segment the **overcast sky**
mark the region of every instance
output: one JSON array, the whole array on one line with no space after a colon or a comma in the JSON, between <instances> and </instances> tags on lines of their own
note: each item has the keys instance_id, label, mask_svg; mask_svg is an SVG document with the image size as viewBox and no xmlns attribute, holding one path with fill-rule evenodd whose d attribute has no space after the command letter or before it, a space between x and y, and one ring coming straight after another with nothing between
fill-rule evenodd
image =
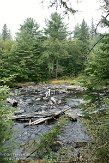
<instances>
[{"instance_id":1,"label":"overcast sky","mask_svg":"<svg viewBox=\"0 0 109 163\"><path fill-rule=\"evenodd\" d=\"M26 18L31 17L35 19L38 24L43 28L45 21L46 17L48 20L50 15L53 11L54 13L54 9L48 9L47 7L47 3L43 5L39 2L41 2L41 0L0 0L0 34L4 24L6 23L11 32L12 35L15 36L15 33L19 31L18 30L20 26ZM97 23L99 20L101 16L101 11L99 11L100 6L99 1L100 0L81 0L82 2L78 3L76 3L77 1L78 0L72 0L72 6L73 8L78 10L79 11L78 13L74 15L70 15L69 20L66 16L65 21L68 25L69 22L69 30L73 30L75 25L78 23L81 23L82 19L84 18L86 22L87 22L90 26L92 17L94 18L94 22ZM78 1L81 1L79 0Z\"/></svg>"}]
</instances>

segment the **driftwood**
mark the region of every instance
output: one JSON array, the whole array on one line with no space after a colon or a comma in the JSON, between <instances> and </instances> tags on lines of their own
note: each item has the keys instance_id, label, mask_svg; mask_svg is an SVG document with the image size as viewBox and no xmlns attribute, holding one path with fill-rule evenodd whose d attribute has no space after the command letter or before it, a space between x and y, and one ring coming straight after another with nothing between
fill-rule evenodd
<instances>
[{"instance_id":1,"label":"driftwood","mask_svg":"<svg viewBox=\"0 0 109 163\"><path fill-rule=\"evenodd\" d=\"M28 119L29 120L32 118L38 118L51 116L48 114L43 114L40 113L36 114L31 114L27 115L29 114L17 115L11 117L12 120L23 120L21 121L25 120L24 121Z\"/></svg>"},{"instance_id":2,"label":"driftwood","mask_svg":"<svg viewBox=\"0 0 109 163\"><path fill-rule=\"evenodd\" d=\"M55 119L57 117L61 115L66 111L69 109L63 109L65 110L58 111L54 113L50 116L45 118L43 117L39 119L32 122L29 122L29 124L25 125L25 127L33 125L37 125L47 121L51 119Z\"/></svg>"},{"instance_id":3,"label":"driftwood","mask_svg":"<svg viewBox=\"0 0 109 163\"><path fill-rule=\"evenodd\" d=\"M48 113L49 112L41 112L33 114L27 115L29 114L25 115L27 114L23 115L20 115L12 116L11 119L14 120L23 122L28 121L28 122L33 118L40 118L38 119L33 122L29 123L30 124L26 126L32 125L36 125L44 122L49 120L50 119L57 118L58 115L59 117L62 113L66 113L64 114L73 121L77 121L78 116L79 117L83 117L83 115L79 113L76 113L72 112L68 109L65 109L60 111L54 110L52 110L52 111Z\"/></svg>"},{"instance_id":4,"label":"driftwood","mask_svg":"<svg viewBox=\"0 0 109 163\"><path fill-rule=\"evenodd\" d=\"M16 107L18 105L18 101L14 99L8 98L7 97L7 102L11 104L13 106L11 107Z\"/></svg>"}]
</instances>

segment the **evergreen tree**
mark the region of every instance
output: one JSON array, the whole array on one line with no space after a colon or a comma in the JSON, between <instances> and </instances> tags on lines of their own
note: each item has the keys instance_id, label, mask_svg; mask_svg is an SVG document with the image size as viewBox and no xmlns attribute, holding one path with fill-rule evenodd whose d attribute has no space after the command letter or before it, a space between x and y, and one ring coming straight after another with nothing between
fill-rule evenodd
<instances>
[{"instance_id":1,"label":"evergreen tree","mask_svg":"<svg viewBox=\"0 0 109 163\"><path fill-rule=\"evenodd\" d=\"M81 45L81 41L75 38L76 39L71 40L66 43L68 44L67 47L68 56L67 58L65 57L64 59L64 56L61 60L61 64L64 68L63 75L66 76L66 75L69 76L77 76L80 72L81 74L81 72L83 68L83 64L82 59L83 61L83 56L81 52L81 47L80 49Z\"/></svg>"},{"instance_id":2,"label":"evergreen tree","mask_svg":"<svg viewBox=\"0 0 109 163\"><path fill-rule=\"evenodd\" d=\"M9 39L3 40L1 37L0 42L0 84L3 84L4 80L6 83L6 79L7 81L9 76L10 79L10 70L11 62L8 61L10 60L8 60L11 54L11 50L15 42L11 39ZM5 78L5 80L2 79Z\"/></svg>"},{"instance_id":3,"label":"evergreen tree","mask_svg":"<svg viewBox=\"0 0 109 163\"><path fill-rule=\"evenodd\" d=\"M55 39L61 40L65 40L67 35L67 32L66 27L63 22L63 20L61 16L61 15L56 12L52 14L51 15L50 20L47 20L46 23L47 28L45 28L45 34L49 36L50 37L54 38Z\"/></svg>"},{"instance_id":4,"label":"evergreen tree","mask_svg":"<svg viewBox=\"0 0 109 163\"><path fill-rule=\"evenodd\" d=\"M2 38L5 42L6 39L11 39L10 29L9 31L8 28L6 24L4 24L2 31Z\"/></svg>"},{"instance_id":5,"label":"evergreen tree","mask_svg":"<svg viewBox=\"0 0 109 163\"><path fill-rule=\"evenodd\" d=\"M50 20L47 21L47 27L45 29L45 34L47 35L48 39L44 42L44 46L45 50L43 54L44 57L46 57L47 64L49 71L49 75L53 77L55 77L53 76L52 76L55 71L55 76L57 78L60 71L61 73L62 69L62 66L61 68L59 60L64 57L68 55L67 51L66 50L66 44L65 42L67 34L66 26L64 24L60 15L56 12L52 14L51 15Z\"/></svg>"},{"instance_id":6,"label":"evergreen tree","mask_svg":"<svg viewBox=\"0 0 109 163\"><path fill-rule=\"evenodd\" d=\"M75 27L74 32L74 38L79 38L80 36L80 25L78 23Z\"/></svg>"},{"instance_id":7,"label":"evergreen tree","mask_svg":"<svg viewBox=\"0 0 109 163\"><path fill-rule=\"evenodd\" d=\"M39 76L39 66L37 66L41 63L38 63L38 58L40 57L41 53L41 46L43 39L41 41L42 34L41 36L41 32L39 29L39 25L31 18L27 18L24 22L23 26L22 24L19 33L17 33L16 42L15 46L13 48L12 53L10 57L10 63L15 63L11 65L12 72L13 74L13 71L16 76L16 80L19 81L27 81L25 80L32 81L38 81L40 77Z\"/></svg>"},{"instance_id":8,"label":"evergreen tree","mask_svg":"<svg viewBox=\"0 0 109 163\"><path fill-rule=\"evenodd\" d=\"M108 33L106 34L101 34L101 38L102 38L98 45L97 46L94 52L90 57L88 64L87 62L87 67L85 71L87 76L89 76L91 80L92 78L93 75L93 80L95 81L95 85L97 85L99 83L101 84L102 83L104 84L108 82L109 80L109 67L108 69L109 61L109 35ZM104 27L105 26L109 28L109 20L107 18L103 17L102 17L101 21Z\"/></svg>"},{"instance_id":9,"label":"evergreen tree","mask_svg":"<svg viewBox=\"0 0 109 163\"><path fill-rule=\"evenodd\" d=\"M87 24L83 18L83 21L82 22L79 26L78 23L76 27L75 28L74 33L74 37L76 40L77 38L80 43L80 50L82 54L81 58L81 62L83 66L82 69L83 72L85 66L85 62L86 62L88 56L87 56L89 49L89 45L90 47L89 42L89 37L90 39L89 34L89 29L87 25Z\"/></svg>"},{"instance_id":10,"label":"evergreen tree","mask_svg":"<svg viewBox=\"0 0 109 163\"><path fill-rule=\"evenodd\" d=\"M89 124L88 128L90 128L91 132L92 135L95 142L95 143L92 148L93 152L93 155L95 152L95 156L94 157L96 158L95 162L105 163L108 162L109 158L109 114L109 101L108 97L100 96L99 91L99 89L103 88L103 86L107 86L109 83L109 33L106 34L102 34L101 40L92 54L91 54L87 64L87 67L85 71L85 85L88 84L86 85L90 88L94 88L98 94L98 100L100 103L100 104L96 106L97 101L97 97L94 99L94 96L93 98L95 101L95 103L93 101L93 105L88 103L88 106L86 105L87 108L86 111L93 109L98 111L90 116L89 114L88 120ZM108 29L109 27L109 21L107 17L103 17L101 21L104 28L105 25ZM106 5L104 5L106 10L107 10L107 15L109 12L109 4L104 0ZM108 91L108 87L106 87L106 91ZM102 111L101 109L102 107Z\"/></svg>"},{"instance_id":11,"label":"evergreen tree","mask_svg":"<svg viewBox=\"0 0 109 163\"><path fill-rule=\"evenodd\" d=\"M96 34L95 33L95 26L93 21L93 17L92 19L90 32L91 39L95 39L94 38Z\"/></svg>"},{"instance_id":12,"label":"evergreen tree","mask_svg":"<svg viewBox=\"0 0 109 163\"><path fill-rule=\"evenodd\" d=\"M67 47L67 42L65 41L60 41L57 39L54 40L53 38L48 38L44 43L43 45L45 49L43 53L42 58L41 58L43 62L47 61L46 62L48 69L50 79L51 77L54 78L54 76L57 80L57 78L63 71L63 67L61 65L62 59L67 57L68 56Z\"/></svg>"}]
</instances>

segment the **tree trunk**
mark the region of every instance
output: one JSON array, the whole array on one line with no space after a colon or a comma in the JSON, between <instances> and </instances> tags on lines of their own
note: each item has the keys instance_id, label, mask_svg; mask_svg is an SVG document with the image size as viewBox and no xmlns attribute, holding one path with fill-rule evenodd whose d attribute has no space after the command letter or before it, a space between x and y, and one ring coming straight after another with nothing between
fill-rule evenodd
<instances>
[{"instance_id":1,"label":"tree trunk","mask_svg":"<svg viewBox=\"0 0 109 163\"><path fill-rule=\"evenodd\" d=\"M58 58L56 61L56 79L57 81L58 73Z\"/></svg>"}]
</instances>

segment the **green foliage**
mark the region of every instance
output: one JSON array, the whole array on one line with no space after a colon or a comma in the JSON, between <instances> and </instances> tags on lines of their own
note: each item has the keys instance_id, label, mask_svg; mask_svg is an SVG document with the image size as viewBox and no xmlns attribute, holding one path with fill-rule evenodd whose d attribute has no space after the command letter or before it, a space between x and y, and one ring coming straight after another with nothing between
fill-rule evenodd
<instances>
[{"instance_id":1,"label":"green foliage","mask_svg":"<svg viewBox=\"0 0 109 163\"><path fill-rule=\"evenodd\" d=\"M36 82L41 80L41 77L39 76L42 76L41 72L42 66L39 61L39 58L41 54L43 38L41 35L41 31L39 29L39 25L31 18L27 18L23 25L22 24L19 33L17 33L16 42L16 43L13 48L9 59L9 63L11 64L11 72L15 74L16 78L15 80L18 82L27 81L36 81Z\"/></svg>"},{"instance_id":2,"label":"green foliage","mask_svg":"<svg viewBox=\"0 0 109 163\"><path fill-rule=\"evenodd\" d=\"M93 159L95 163L97 162L102 163L108 162L109 158L109 123L109 99L107 98L102 98L96 94L92 93L90 93L90 97L88 93L87 96L85 96L86 103L82 104L82 109L84 112L85 118L83 119L89 133L92 139L93 143L91 146L90 150L91 156ZM104 105L104 109L103 107L100 111L101 105L102 104Z\"/></svg>"},{"instance_id":3,"label":"green foliage","mask_svg":"<svg viewBox=\"0 0 109 163\"><path fill-rule=\"evenodd\" d=\"M44 45L45 51L43 53L42 58L45 58L47 63L49 64L47 66L49 71L49 76L57 78L58 76L58 74L62 73L62 69L63 69L60 63L63 57L64 58L68 56L67 48L67 44L65 40L67 35L67 31L65 26L60 15L56 12L52 14L49 21L48 19L47 26L45 29L45 33L48 37L48 39L44 41Z\"/></svg>"},{"instance_id":4,"label":"green foliage","mask_svg":"<svg viewBox=\"0 0 109 163\"><path fill-rule=\"evenodd\" d=\"M83 71L86 55L84 49L86 44L84 40L84 47L83 44L82 37L82 33L87 36L87 32L86 31L86 35L83 30L84 28L88 30L85 22L84 20L80 28L79 26L79 35L81 32L81 38L78 37L73 39L69 41L67 38L68 34L66 25L64 24L63 19L60 14L56 13L52 13L50 19L46 21L46 26L44 29L44 33L39 29L39 25L31 18L27 18L24 22L20 27L19 31L16 35L16 40L14 41L7 36L7 39L0 39L0 84L7 84L9 85L14 82L36 82L45 81L52 78L56 78L64 76L72 76L72 75L76 76ZM8 30L7 28L7 32L8 34ZM83 53L84 50L84 54Z\"/></svg>"},{"instance_id":5,"label":"green foliage","mask_svg":"<svg viewBox=\"0 0 109 163\"><path fill-rule=\"evenodd\" d=\"M96 30L93 20L93 17L92 19L90 31L91 40L92 38L93 40L96 35L95 31L96 33L95 29Z\"/></svg>"},{"instance_id":6,"label":"green foliage","mask_svg":"<svg viewBox=\"0 0 109 163\"><path fill-rule=\"evenodd\" d=\"M11 39L5 39L7 40L0 39L0 83L1 85L5 83L6 84L8 84L9 79L12 79L13 74L11 77L10 74L11 74L10 65L9 59L11 52L11 50L14 44L14 41Z\"/></svg>"},{"instance_id":7,"label":"green foliage","mask_svg":"<svg viewBox=\"0 0 109 163\"><path fill-rule=\"evenodd\" d=\"M94 142L92 146L91 147L91 152L93 159L94 157L94 162L105 163L109 162L109 115L109 99L107 98L102 98L99 93L99 90L103 88L104 84L107 88L107 86L109 83L109 35L108 33L106 34L101 35L102 40L100 37L100 36L95 37L95 39L100 39L101 41L99 43L93 51L88 58L85 71L84 76L82 79L82 84L83 82L85 87L86 85L92 92L92 90L96 90L96 92L93 92L92 97L89 98L87 104L86 102L83 106L85 112L86 118L84 121L89 131L90 135L92 135L93 142ZM103 19L101 21L103 26L109 27L109 22L107 18L108 17L103 17Z\"/></svg>"},{"instance_id":8,"label":"green foliage","mask_svg":"<svg viewBox=\"0 0 109 163\"><path fill-rule=\"evenodd\" d=\"M59 77L60 72L61 74L63 70L60 63L61 63L62 58L66 58L68 56L67 47L67 42L65 41L60 41L57 39L54 40L53 38L50 38L46 40L43 45L45 49L45 50L42 55L41 59L45 62L45 60L48 68L49 74L49 76L53 78L53 77L57 78L57 74Z\"/></svg>"},{"instance_id":9,"label":"green foliage","mask_svg":"<svg viewBox=\"0 0 109 163\"><path fill-rule=\"evenodd\" d=\"M63 22L63 20L61 16L62 15L60 15L56 12L52 14L51 15L50 20L47 20L46 24L47 28L45 28L45 34L53 38L54 39L62 40L66 39L67 33L66 27Z\"/></svg>"},{"instance_id":10,"label":"green foliage","mask_svg":"<svg viewBox=\"0 0 109 163\"><path fill-rule=\"evenodd\" d=\"M78 39L80 44L79 45L80 52L82 53L82 59L81 57L82 65L83 65L82 69L83 71L85 67L85 63L86 61L88 56L87 56L89 49L90 46L89 41L90 35L89 30L89 26L88 28L87 24L83 18L82 24L81 22L80 26L78 23L76 27L75 26L74 34L74 38Z\"/></svg>"},{"instance_id":11,"label":"green foliage","mask_svg":"<svg viewBox=\"0 0 109 163\"><path fill-rule=\"evenodd\" d=\"M101 86L103 85L107 85L109 82L109 66L108 68L109 62L109 51L108 53L109 46L108 42L109 38L109 35L107 34L106 34L101 41L98 46L93 53L92 52L89 58L88 59L88 63L87 61L85 72L85 76L87 76L87 78L86 82L87 84L89 80L89 82L91 87L97 87L101 85Z\"/></svg>"},{"instance_id":12,"label":"green foliage","mask_svg":"<svg viewBox=\"0 0 109 163\"><path fill-rule=\"evenodd\" d=\"M44 159L44 161L50 161L51 157L53 161L53 159L54 159L52 151L52 145L54 144L54 140L55 141L57 136L61 133L62 129L62 128L66 122L67 118L64 116L60 117L59 119L53 127L53 128L50 129L46 132L42 134L39 141L35 143L34 144L34 148L30 155L30 157L33 153L35 154L36 152L36 157L38 157Z\"/></svg>"},{"instance_id":13,"label":"green foliage","mask_svg":"<svg viewBox=\"0 0 109 163\"><path fill-rule=\"evenodd\" d=\"M12 153L10 152L12 152L12 148L14 148L5 140L8 140L11 136L10 129L12 124L10 123L12 123L10 119L11 114L12 116L13 110L13 109L8 107L7 105L6 107L6 99L8 96L8 94L9 88L5 86L0 86L0 162L1 162L5 163L10 162L12 161L8 161L11 157Z\"/></svg>"},{"instance_id":14,"label":"green foliage","mask_svg":"<svg viewBox=\"0 0 109 163\"><path fill-rule=\"evenodd\" d=\"M10 30L9 31L6 24L4 24L2 31L2 38L4 41L8 39L11 39Z\"/></svg>"},{"instance_id":15,"label":"green foliage","mask_svg":"<svg viewBox=\"0 0 109 163\"><path fill-rule=\"evenodd\" d=\"M80 48L81 44L81 41L75 38L72 40L67 42L67 46L68 56L66 58L62 58L61 61L62 65L64 68L63 75L66 74L64 75L73 76L77 76L83 69L84 60L83 62L83 56L81 52L81 46Z\"/></svg>"}]
</instances>

